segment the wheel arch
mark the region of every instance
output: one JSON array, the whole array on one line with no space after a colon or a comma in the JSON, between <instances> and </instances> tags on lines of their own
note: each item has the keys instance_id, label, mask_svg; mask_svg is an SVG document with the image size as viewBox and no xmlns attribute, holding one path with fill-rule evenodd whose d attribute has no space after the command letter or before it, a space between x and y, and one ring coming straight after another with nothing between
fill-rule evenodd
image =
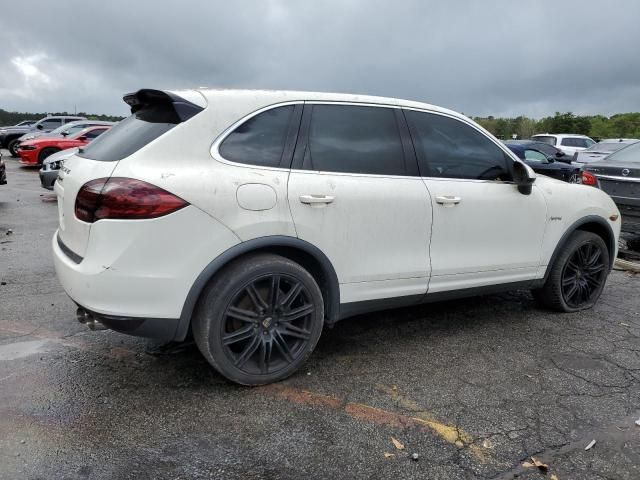
<instances>
[{"instance_id":1,"label":"wheel arch","mask_svg":"<svg viewBox=\"0 0 640 480\"><path fill-rule=\"evenodd\" d=\"M308 271L318 283L322 293L325 306L325 317L328 325L338 321L340 300L339 285L337 275L333 266L330 261L322 251L310 243L294 237L284 236L267 236L246 241L234 246L227 250L210 262L198 276L191 287L184 303L174 338L179 341L184 339L188 332L193 313L204 288L219 271L231 262L247 255L257 253L273 253L287 258L299 264Z\"/></svg>"},{"instance_id":2,"label":"wheel arch","mask_svg":"<svg viewBox=\"0 0 640 480\"><path fill-rule=\"evenodd\" d=\"M616 241L614 233L610 225L602 217L594 215L590 215L581 218L572 224L565 232L556 246L547 266L544 277L540 282L542 284L546 281L550 273L554 263L561 250L567 242L571 234L578 230L586 231L594 233L602 238L608 247L610 264L610 269L613 268L613 264L615 260L616 250Z\"/></svg>"}]
</instances>

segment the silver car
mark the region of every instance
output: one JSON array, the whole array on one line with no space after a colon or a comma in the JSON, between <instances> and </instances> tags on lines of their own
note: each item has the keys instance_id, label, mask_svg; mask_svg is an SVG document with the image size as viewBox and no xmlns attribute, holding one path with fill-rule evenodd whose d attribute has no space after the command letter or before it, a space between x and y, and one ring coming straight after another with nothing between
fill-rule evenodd
<instances>
[{"instance_id":1,"label":"silver car","mask_svg":"<svg viewBox=\"0 0 640 480\"><path fill-rule=\"evenodd\" d=\"M42 187L48 190L53 190L55 182L58 176L59 171L65 160L78 152L78 148L71 148L54 153L43 160L39 175Z\"/></svg>"},{"instance_id":2,"label":"silver car","mask_svg":"<svg viewBox=\"0 0 640 480\"><path fill-rule=\"evenodd\" d=\"M110 126L116 124L114 122L91 120L77 120L79 121L74 121L61 126L49 132L37 131L28 133L19 138L20 142L21 142L43 136L52 137L58 137L60 136L65 137L71 135L89 127L105 125Z\"/></svg>"},{"instance_id":3,"label":"silver car","mask_svg":"<svg viewBox=\"0 0 640 480\"><path fill-rule=\"evenodd\" d=\"M640 140L631 138L620 138L618 139L604 139L588 148L581 151L575 152L572 161L581 165L589 164L601 160L605 158L614 152Z\"/></svg>"}]
</instances>

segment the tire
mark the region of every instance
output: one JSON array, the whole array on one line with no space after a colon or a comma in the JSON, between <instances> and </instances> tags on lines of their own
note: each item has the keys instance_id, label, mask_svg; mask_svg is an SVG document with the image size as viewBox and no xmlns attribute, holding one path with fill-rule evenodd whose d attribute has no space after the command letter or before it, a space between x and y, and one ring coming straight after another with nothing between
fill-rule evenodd
<instances>
[{"instance_id":1,"label":"tire","mask_svg":"<svg viewBox=\"0 0 640 480\"><path fill-rule=\"evenodd\" d=\"M9 150L12 157L18 157L18 155L17 148L20 142L17 138L8 142L7 149Z\"/></svg>"},{"instance_id":2,"label":"tire","mask_svg":"<svg viewBox=\"0 0 640 480\"><path fill-rule=\"evenodd\" d=\"M563 312L573 312L590 308L594 305L602 293L610 268L610 260L608 247L601 237L591 232L577 230L572 233L551 267L549 275L545 283L541 288L532 290L532 294L538 303L544 307Z\"/></svg>"},{"instance_id":3,"label":"tire","mask_svg":"<svg viewBox=\"0 0 640 480\"><path fill-rule=\"evenodd\" d=\"M194 337L199 349L211 365L226 378L236 383L250 386L267 384L287 378L300 368L313 351L321 335L324 319L324 305L321 291L313 277L298 264L286 258L272 254L255 254L234 262L222 270L206 287L198 303L192 324Z\"/></svg>"},{"instance_id":4,"label":"tire","mask_svg":"<svg viewBox=\"0 0 640 480\"><path fill-rule=\"evenodd\" d=\"M60 151L59 149L51 147L47 147L47 148L42 149L38 156L38 162L41 166L42 165L44 160L51 155Z\"/></svg>"}]
</instances>

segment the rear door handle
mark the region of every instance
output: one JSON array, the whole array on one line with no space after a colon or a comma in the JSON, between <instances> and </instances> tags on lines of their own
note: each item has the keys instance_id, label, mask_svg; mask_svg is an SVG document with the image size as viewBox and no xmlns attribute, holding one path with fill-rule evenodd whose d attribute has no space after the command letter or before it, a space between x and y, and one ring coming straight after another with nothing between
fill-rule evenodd
<instances>
[{"instance_id":1,"label":"rear door handle","mask_svg":"<svg viewBox=\"0 0 640 480\"><path fill-rule=\"evenodd\" d=\"M335 198L334 196L322 195L300 195L299 199L301 203L312 205L317 205L319 206L325 204L329 204L333 202Z\"/></svg>"},{"instance_id":2,"label":"rear door handle","mask_svg":"<svg viewBox=\"0 0 640 480\"><path fill-rule=\"evenodd\" d=\"M461 197L454 196L450 196L446 195L447 196L437 196L435 197L436 203L446 206L453 206L459 204L461 201Z\"/></svg>"}]
</instances>

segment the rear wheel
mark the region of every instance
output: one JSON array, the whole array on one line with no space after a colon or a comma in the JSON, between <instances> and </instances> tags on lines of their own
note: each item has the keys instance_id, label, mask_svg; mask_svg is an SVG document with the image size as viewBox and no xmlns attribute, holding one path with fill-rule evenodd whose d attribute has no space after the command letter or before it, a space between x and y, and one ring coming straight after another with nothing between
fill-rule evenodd
<instances>
[{"instance_id":1,"label":"rear wheel","mask_svg":"<svg viewBox=\"0 0 640 480\"><path fill-rule=\"evenodd\" d=\"M548 278L543 287L532 291L534 297L542 306L564 312L571 312L591 308L599 298L603 290L610 267L609 252L607 246L601 237L591 232L577 231L572 234L553 264Z\"/></svg>"},{"instance_id":2,"label":"rear wheel","mask_svg":"<svg viewBox=\"0 0 640 480\"><path fill-rule=\"evenodd\" d=\"M324 314L323 300L320 289L311 275L298 264L286 258L271 254L256 254L233 263L218 275L207 287L200 301L193 322L194 337L199 348L210 364L229 380L245 385L258 385L279 381L293 374L307 359L315 347L322 331Z\"/></svg>"},{"instance_id":3,"label":"rear wheel","mask_svg":"<svg viewBox=\"0 0 640 480\"><path fill-rule=\"evenodd\" d=\"M14 139L9 142L7 147L12 157L18 157L18 151L17 149L20 142L19 139Z\"/></svg>"},{"instance_id":4,"label":"rear wheel","mask_svg":"<svg viewBox=\"0 0 640 480\"><path fill-rule=\"evenodd\" d=\"M59 151L59 149L51 147L49 147L42 149L43 150L39 153L38 160L40 165L42 165L44 160L51 155Z\"/></svg>"}]
</instances>

